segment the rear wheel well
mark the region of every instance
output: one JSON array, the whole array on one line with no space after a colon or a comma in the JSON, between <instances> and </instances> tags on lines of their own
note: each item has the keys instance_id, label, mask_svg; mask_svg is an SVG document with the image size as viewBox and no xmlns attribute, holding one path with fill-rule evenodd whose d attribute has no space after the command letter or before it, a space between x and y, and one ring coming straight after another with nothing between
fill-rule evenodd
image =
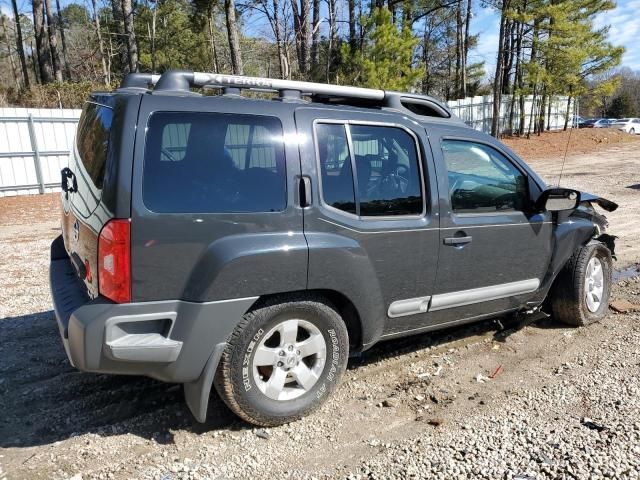
<instances>
[{"instance_id":1,"label":"rear wheel well","mask_svg":"<svg viewBox=\"0 0 640 480\"><path fill-rule=\"evenodd\" d=\"M324 299L335 308L345 323L349 337L350 352L359 352L362 347L362 325L360 315L351 300L341 293L333 290L325 289L315 289L265 295L261 296L251 308L251 310L259 308L265 304L273 302L295 301L299 301L303 299Z\"/></svg>"}]
</instances>

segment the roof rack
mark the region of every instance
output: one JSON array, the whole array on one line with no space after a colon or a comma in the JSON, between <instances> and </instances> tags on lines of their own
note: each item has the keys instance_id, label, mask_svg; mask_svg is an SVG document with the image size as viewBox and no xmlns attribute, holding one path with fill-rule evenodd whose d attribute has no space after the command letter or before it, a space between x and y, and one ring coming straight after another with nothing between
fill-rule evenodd
<instances>
[{"instance_id":1,"label":"roof rack","mask_svg":"<svg viewBox=\"0 0 640 480\"><path fill-rule=\"evenodd\" d=\"M277 92L281 99L299 99L303 96L309 96L316 102L387 107L402 110L414 115L445 118L451 118L451 112L445 104L431 97L423 95L357 87L277 79L176 70L170 70L160 75L142 74L138 73L126 75L120 88L144 88L143 84L154 85L153 94L172 93L188 93L192 87L213 88L222 88L226 94L239 94L241 90Z\"/></svg>"}]
</instances>

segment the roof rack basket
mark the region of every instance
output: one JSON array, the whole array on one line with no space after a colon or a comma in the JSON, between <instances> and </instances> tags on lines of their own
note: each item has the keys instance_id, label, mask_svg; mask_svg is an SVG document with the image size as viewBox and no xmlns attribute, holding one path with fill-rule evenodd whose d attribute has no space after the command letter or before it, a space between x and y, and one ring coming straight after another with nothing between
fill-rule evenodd
<instances>
[{"instance_id":1,"label":"roof rack basket","mask_svg":"<svg viewBox=\"0 0 640 480\"><path fill-rule=\"evenodd\" d=\"M154 86L153 93L187 93L193 87L210 88L222 88L228 93L238 93L241 89L268 92L276 92L284 99L293 99L308 95L314 102L360 104L371 106L388 107L405 111L415 115L445 118L451 117L451 112L445 104L429 96L423 95L357 87L277 79L187 71L179 70L170 70L160 75L156 75L137 73L126 75L120 88L145 88L150 85Z\"/></svg>"}]
</instances>

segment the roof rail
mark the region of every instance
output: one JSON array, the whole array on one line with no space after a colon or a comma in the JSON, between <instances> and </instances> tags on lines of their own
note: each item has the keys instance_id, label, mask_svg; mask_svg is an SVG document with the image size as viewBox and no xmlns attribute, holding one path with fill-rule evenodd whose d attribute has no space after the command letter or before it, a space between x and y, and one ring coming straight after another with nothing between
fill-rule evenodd
<instances>
[{"instance_id":1,"label":"roof rail","mask_svg":"<svg viewBox=\"0 0 640 480\"><path fill-rule=\"evenodd\" d=\"M155 85L158 81L160 79L160 75L147 73L136 73L138 72L128 74L124 77L119 88L121 89L130 88L137 88L148 89L150 85Z\"/></svg>"},{"instance_id":2,"label":"roof rail","mask_svg":"<svg viewBox=\"0 0 640 480\"><path fill-rule=\"evenodd\" d=\"M310 96L316 101L322 101L329 103L365 104L392 108L404 111L414 115L447 118L451 117L451 112L445 104L431 97L423 95L357 87L277 79L176 70L168 70L160 76L153 75L150 83L155 85L154 93L168 93L189 92L190 88L197 87L204 87L223 88L234 92L241 89L278 92L281 98L299 98L303 96ZM129 76L142 74L129 74L123 82L123 86L128 82Z\"/></svg>"}]
</instances>

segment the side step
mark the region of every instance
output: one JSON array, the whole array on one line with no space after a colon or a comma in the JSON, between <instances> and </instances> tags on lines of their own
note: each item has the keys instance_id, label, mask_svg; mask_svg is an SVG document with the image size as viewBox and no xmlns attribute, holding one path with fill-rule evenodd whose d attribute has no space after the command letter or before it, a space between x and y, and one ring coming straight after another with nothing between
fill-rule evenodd
<instances>
[{"instance_id":1,"label":"side step","mask_svg":"<svg viewBox=\"0 0 640 480\"><path fill-rule=\"evenodd\" d=\"M108 353L113 359L118 360L137 362L159 362L166 363L176 361L180 353L183 343L182 342L169 339L158 333L145 333L143 334L128 334L111 341L106 342L106 349Z\"/></svg>"}]
</instances>

